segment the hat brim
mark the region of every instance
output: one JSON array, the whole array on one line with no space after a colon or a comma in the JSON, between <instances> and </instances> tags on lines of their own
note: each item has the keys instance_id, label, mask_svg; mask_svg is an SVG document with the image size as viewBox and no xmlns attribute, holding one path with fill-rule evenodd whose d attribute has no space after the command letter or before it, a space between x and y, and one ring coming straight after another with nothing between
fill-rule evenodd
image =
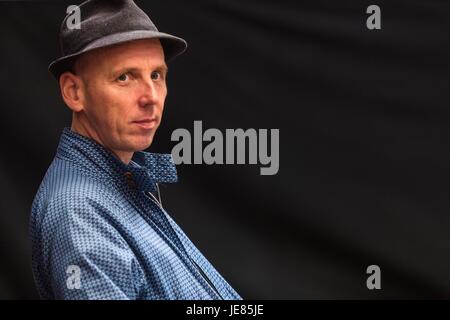
<instances>
[{"instance_id":1,"label":"hat brim","mask_svg":"<svg viewBox=\"0 0 450 320\"><path fill-rule=\"evenodd\" d=\"M76 58L82 54L92 50L113 45L135 40L148 39L160 39L164 52L166 62L171 60L185 51L187 47L186 41L181 38L168 34L156 31L142 30L137 31L131 31L123 33L114 34L103 37L92 42L87 46L77 52L60 58L55 60L49 65L48 69L56 79L59 79L60 75L66 71L70 71Z\"/></svg>"}]
</instances>

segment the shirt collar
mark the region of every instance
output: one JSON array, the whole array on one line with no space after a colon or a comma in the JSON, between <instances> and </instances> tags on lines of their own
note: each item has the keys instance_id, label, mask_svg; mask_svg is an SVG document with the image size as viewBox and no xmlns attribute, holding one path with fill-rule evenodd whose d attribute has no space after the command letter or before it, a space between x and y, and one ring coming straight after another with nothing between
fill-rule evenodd
<instances>
[{"instance_id":1,"label":"shirt collar","mask_svg":"<svg viewBox=\"0 0 450 320\"><path fill-rule=\"evenodd\" d=\"M172 183L177 181L177 172L171 154L162 154L139 151L135 152L129 164L124 163L111 152L94 140L79 134L67 127L63 129L57 151L57 157L73 162L87 170L97 175L104 177L109 177L115 180L124 181L128 183L139 189L145 191L155 191L155 183Z\"/></svg>"}]
</instances>

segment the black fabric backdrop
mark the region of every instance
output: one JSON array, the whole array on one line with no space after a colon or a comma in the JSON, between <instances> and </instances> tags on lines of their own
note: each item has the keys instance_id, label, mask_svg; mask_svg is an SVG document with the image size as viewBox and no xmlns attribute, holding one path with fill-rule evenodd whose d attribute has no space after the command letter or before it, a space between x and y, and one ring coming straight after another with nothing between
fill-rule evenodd
<instances>
[{"instance_id":1,"label":"black fabric backdrop","mask_svg":"<svg viewBox=\"0 0 450 320\"><path fill-rule=\"evenodd\" d=\"M186 128L193 133L193 120L202 120L204 128L280 129L280 170L276 176L260 176L258 165L182 165L178 167L179 183L163 187L163 201L168 211L207 257L245 299L362 298L450 298L450 113L449 108L450 0L331 1L165 0L137 2L150 16L160 29L184 37L190 44L188 52L170 64L169 91L163 123L149 152L170 152L175 143L170 141L172 130ZM57 31L70 1L0 2L1 62L0 94L1 104L0 130L2 146L0 161L0 298L37 298L31 273L28 222L32 199L54 155L62 128L70 125L71 115L61 100L57 83L47 71L47 64L58 55ZM371 3L381 6L382 29L373 31L366 29L366 9ZM366 289L366 267L373 264L380 265L382 290Z\"/></svg>"}]
</instances>

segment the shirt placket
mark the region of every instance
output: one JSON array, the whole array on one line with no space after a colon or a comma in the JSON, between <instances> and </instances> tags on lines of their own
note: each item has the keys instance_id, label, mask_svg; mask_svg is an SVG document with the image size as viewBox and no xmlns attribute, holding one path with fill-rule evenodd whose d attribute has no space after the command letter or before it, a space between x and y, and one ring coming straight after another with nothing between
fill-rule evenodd
<instances>
[{"instance_id":1,"label":"shirt placket","mask_svg":"<svg viewBox=\"0 0 450 320\"><path fill-rule=\"evenodd\" d=\"M177 249L181 256L191 264L198 273L203 280L205 281L212 291L216 294L219 299L224 299L216 287L212 282L207 275L202 269L189 254L184 246L170 223L165 215L164 210L160 202L150 191L141 191L147 200L151 201L155 208L150 215L148 215L150 219L164 236L167 241L171 243L173 247ZM133 174L130 172L126 172L125 175L128 185L132 188L137 188L137 185L133 178ZM168 234L163 231L166 230Z\"/></svg>"}]
</instances>

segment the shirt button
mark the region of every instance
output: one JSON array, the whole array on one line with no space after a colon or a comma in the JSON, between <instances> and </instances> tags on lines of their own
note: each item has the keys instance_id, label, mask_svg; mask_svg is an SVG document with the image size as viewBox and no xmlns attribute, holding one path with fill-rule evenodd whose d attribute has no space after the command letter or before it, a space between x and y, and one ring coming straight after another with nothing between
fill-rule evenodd
<instances>
[{"instance_id":1,"label":"shirt button","mask_svg":"<svg viewBox=\"0 0 450 320\"><path fill-rule=\"evenodd\" d=\"M124 175L126 177L128 186L132 188L136 188L136 184L133 178L133 174L130 172L125 172Z\"/></svg>"}]
</instances>

